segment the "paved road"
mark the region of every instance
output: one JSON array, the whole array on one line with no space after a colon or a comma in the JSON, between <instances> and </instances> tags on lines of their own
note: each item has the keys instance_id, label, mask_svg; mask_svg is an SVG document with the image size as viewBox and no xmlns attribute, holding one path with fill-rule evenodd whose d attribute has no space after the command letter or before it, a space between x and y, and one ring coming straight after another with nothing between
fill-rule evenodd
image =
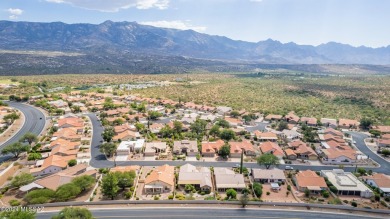
<instances>
[{"instance_id":1,"label":"paved road","mask_svg":"<svg viewBox=\"0 0 390 219\"><path fill-rule=\"evenodd\" d=\"M357 215L330 213L322 212L300 211L278 210L244 209L232 209L210 208L144 208L140 208L138 209L103 209L91 210L95 218L160 218L184 218L188 219L209 218L219 218L223 219L227 218L231 219L246 218L273 219L280 218L290 219L295 218L310 219L314 218L319 219L347 219L351 218L357 219L376 218L378 217L361 216ZM38 214L37 215L37 219L49 219L57 213L52 212L48 213L43 212Z\"/></svg>"},{"instance_id":2,"label":"paved road","mask_svg":"<svg viewBox=\"0 0 390 219\"><path fill-rule=\"evenodd\" d=\"M369 136L363 133L355 132L346 132L349 133L352 137L355 142L356 140L356 144L355 144L358 149L370 158L380 164L380 167L375 169L375 171L381 172L385 173L390 174L390 163L383 159L383 158L376 154L367 147L364 141L365 138L369 137Z\"/></svg>"},{"instance_id":3,"label":"paved road","mask_svg":"<svg viewBox=\"0 0 390 219\"><path fill-rule=\"evenodd\" d=\"M7 102L10 106L15 108L19 110L24 114L25 118L25 122L21 129L17 132L17 134L12 137L5 142L4 143L0 143L0 149L1 149L7 145L18 141L25 133L30 132L35 133L33 134L39 135L43 130L45 126L46 122L46 117L41 111L34 107L29 105L16 102ZM5 156L1 156L0 158L0 162L2 162L9 159L11 156L7 155Z\"/></svg>"},{"instance_id":4,"label":"paved road","mask_svg":"<svg viewBox=\"0 0 390 219\"><path fill-rule=\"evenodd\" d=\"M99 150L99 146L103 140L101 134L104 130L104 128L102 127L100 122L95 114L91 113L87 114L92 122L93 132L91 148L91 158L90 165L93 167L98 168L113 167L114 165L113 161L108 161L105 156L106 155L102 154Z\"/></svg>"}]
</instances>

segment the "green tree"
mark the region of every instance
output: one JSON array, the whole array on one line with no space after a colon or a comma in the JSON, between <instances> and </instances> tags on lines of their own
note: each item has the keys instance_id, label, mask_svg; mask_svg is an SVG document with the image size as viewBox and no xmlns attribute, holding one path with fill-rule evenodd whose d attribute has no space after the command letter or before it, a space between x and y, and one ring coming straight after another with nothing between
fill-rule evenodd
<instances>
[{"instance_id":1,"label":"green tree","mask_svg":"<svg viewBox=\"0 0 390 219\"><path fill-rule=\"evenodd\" d=\"M223 119L218 119L216 123L218 125L221 127L225 128L229 128L230 127L229 122Z\"/></svg>"},{"instance_id":2,"label":"green tree","mask_svg":"<svg viewBox=\"0 0 390 219\"><path fill-rule=\"evenodd\" d=\"M33 176L29 173L25 173L23 172L13 178L11 182L11 186L17 188L18 188L22 186L26 185L34 181L34 176Z\"/></svg>"},{"instance_id":3,"label":"green tree","mask_svg":"<svg viewBox=\"0 0 390 219\"><path fill-rule=\"evenodd\" d=\"M72 108L72 112L75 113L80 113L81 111L81 110L80 106L73 105Z\"/></svg>"},{"instance_id":4,"label":"green tree","mask_svg":"<svg viewBox=\"0 0 390 219\"><path fill-rule=\"evenodd\" d=\"M163 113L161 113L157 111L148 111L148 117L152 120L156 120L163 115L161 114Z\"/></svg>"},{"instance_id":5,"label":"green tree","mask_svg":"<svg viewBox=\"0 0 390 219\"><path fill-rule=\"evenodd\" d=\"M135 126L138 132L141 132L145 130L145 125L141 123L136 123Z\"/></svg>"},{"instance_id":6,"label":"green tree","mask_svg":"<svg viewBox=\"0 0 390 219\"><path fill-rule=\"evenodd\" d=\"M278 165L279 163L279 158L274 155L270 153L260 155L257 159L257 163L260 165L264 165L268 170L272 165Z\"/></svg>"},{"instance_id":7,"label":"green tree","mask_svg":"<svg viewBox=\"0 0 390 219\"><path fill-rule=\"evenodd\" d=\"M218 152L219 156L220 156L225 159L229 156L230 156L230 145L228 144L226 144L224 145L220 148Z\"/></svg>"},{"instance_id":8,"label":"green tree","mask_svg":"<svg viewBox=\"0 0 390 219\"><path fill-rule=\"evenodd\" d=\"M210 130L209 133L209 135L212 135L215 139L215 137L220 135L220 126L218 125L213 125Z\"/></svg>"},{"instance_id":9,"label":"green tree","mask_svg":"<svg viewBox=\"0 0 390 219\"><path fill-rule=\"evenodd\" d=\"M181 133L183 129L183 124L179 121L174 121L173 124L173 129L175 133L180 134L181 134Z\"/></svg>"},{"instance_id":10,"label":"green tree","mask_svg":"<svg viewBox=\"0 0 390 219\"><path fill-rule=\"evenodd\" d=\"M370 131L369 129L369 133L373 135L374 137L378 137L382 134L381 133L380 131L371 129Z\"/></svg>"},{"instance_id":11,"label":"green tree","mask_svg":"<svg viewBox=\"0 0 390 219\"><path fill-rule=\"evenodd\" d=\"M137 105L137 111L140 112L145 113L146 111L146 107L144 103L140 103L142 104Z\"/></svg>"},{"instance_id":12,"label":"green tree","mask_svg":"<svg viewBox=\"0 0 390 219\"><path fill-rule=\"evenodd\" d=\"M19 207L15 210L9 211L4 211L0 212L0 218L5 219L35 219L36 217L36 212L34 211L28 211Z\"/></svg>"},{"instance_id":13,"label":"green tree","mask_svg":"<svg viewBox=\"0 0 390 219\"><path fill-rule=\"evenodd\" d=\"M230 116L234 118L238 118L240 115L241 114L237 111L235 110L230 112Z\"/></svg>"},{"instance_id":14,"label":"green tree","mask_svg":"<svg viewBox=\"0 0 390 219\"><path fill-rule=\"evenodd\" d=\"M306 198L307 196L307 199L310 195L310 190L309 189L305 189L304 192Z\"/></svg>"},{"instance_id":15,"label":"green tree","mask_svg":"<svg viewBox=\"0 0 390 219\"><path fill-rule=\"evenodd\" d=\"M190 184L186 184L185 187L184 191L185 190L187 192L191 192L196 189L195 188L194 186Z\"/></svg>"},{"instance_id":16,"label":"green tree","mask_svg":"<svg viewBox=\"0 0 390 219\"><path fill-rule=\"evenodd\" d=\"M54 198L55 192L49 189L37 189L39 190L35 190L31 191L25 195L24 200L29 204L41 204L49 202Z\"/></svg>"},{"instance_id":17,"label":"green tree","mask_svg":"<svg viewBox=\"0 0 390 219\"><path fill-rule=\"evenodd\" d=\"M131 187L133 185L136 175L134 171L129 171L131 172L117 172L113 173L115 174L118 181L118 186L123 190L127 187Z\"/></svg>"},{"instance_id":18,"label":"green tree","mask_svg":"<svg viewBox=\"0 0 390 219\"><path fill-rule=\"evenodd\" d=\"M101 187L103 195L108 197L114 200L114 199L118 194L119 189L117 176L116 175L112 173L109 173L105 175L102 180L102 187Z\"/></svg>"},{"instance_id":19,"label":"green tree","mask_svg":"<svg viewBox=\"0 0 390 219\"><path fill-rule=\"evenodd\" d=\"M226 195L228 199L236 199L237 193L234 189L229 189L227 190L226 191Z\"/></svg>"},{"instance_id":20,"label":"green tree","mask_svg":"<svg viewBox=\"0 0 390 219\"><path fill-rule=\"evenodd\" d=\"M262 191L263 193L262 189L262 185L259 183L255 182L254 184L253 182L253 189L255 194L259 199L262 195Z\"/></svg>"},{"instance_id":21,"label":"green tree","mask_svg":"<svg viewBox=\"0 0 390 219\"><path fill-rule=\"evenodd\" d=\"M280 122L279 123L277 129L279 131L283 131L284 129L288 129L288 123L286 121L282 121Z\"/></svg>"},{"instance_id":22,"label":"green tree","mask_svg":"<svg viewBox=\"0 0 390 219\"><path fill-rule=\"evenodd\" d=\"M55 198L56 200L61 202L70 200L71 199L76 198L81 192L81 188L80 188L76 185L72 183L69 183L62 185L59 187L57 189L55 193Z\"/></svg>"},{"instance_id":23,"label":"green tree","mask_svg":"<svg viewBox=\"0 0 390 219\"><path fill-rule=\"evenodd\" d=\"M71 167L75 166L77 164L77 160L76 159L72 159L68 161L68 166Z\"/></svg>"},{"instance_id":24,"label":"green tree","mask_svg":"<svg viewBox=\"0 0 390 219\"><path fill-rule=\"evenodd\" d=\"M34 134L30 132L29 132L25 134L20 138L20 140L18 141L23 142L27 141L29 144L31 146L33 142L37 142L38 140L37 136Z\"/></svg>"},{"instance_id":25,"label":"green tree","mask_svg":"<svg viewBox=\"0 0 390 219\"><path fill-rule=\"evenodd\" d=\"M365 117L360 120L360 125L362 128L367 130L373 123L374 122L370 119Z\"/></svg>"},{"instance_id":26,"label":"green tree","mask_svg":"<svg viewBox=\"0 0 390 219\"><path fill-rule=\"evenodd\" d=\"M197 134L198 136L198 137L204 134L204 133L206 129L207 122L203 120L199 119L197 119L194 123L190 125L190 128L192 132Z\"/></svg>"},{"instance_id":27,"label":"green tree","mask_svg":"<svg viewBox=\"0 0 390 219\"><path fill-rule=\"evenodd\" d=\"M89 210L85 208L73 207L66 207L59 212L58 215L53 216L52 219L94 219L93 215L92 214Z\"/></svg>"},{"instance_id":28,"label":"green tree","mask_svg":"<svg viewBox=\"0 0 390 219\"><path fill-rule=\"evenodd\" d=\"M84 191L90 188L94 185L96 180L95 179L94 177L87 175L83 175L85 176L79 176L72 179L72 183L77 186L82 190L80 191Z\"/></svg>"},{"instance_id":29,"label":"green tree","mask_svg":"<svg viewBox=\"0 0 390 219\"><path fill-rule=\"evenodd\" d=\"M161 127L160 133L162 138L168 138L172 137L173 133L173 130L169 127L171 126L165 125L162 129Z\"/></svg>"},{"instance_id":30,"label":"green tree","mask_svg":"<svg viewBox=\"0 0 390 219\"><path fill-rule=\"evenodd\" d=\"M31 153L28 155L28 159L29 161L34 160L38 160L42 158L42 155L39 153Z\"/></svg>"},{"instance_id":31,"label":"green tree","mask_svg":"<svg viewBox=\"0 0 390 219\"><path fill-rule=\"evenodd\" d=\"M231 141L229 140L235 139L235 134L233 130L229 129L223 129L221 133L220 134L220 138L226 141Z\"/></svg>"},{"instance_id":32,"label":"green tree","mask_svg":"<svg viewBox=\"0 0 390 219\"><path fill-rule=\"evenodd\" d=\"M388 157L390 154L390 150L386 149L385 149L381 151L382 155L386 157Z\"/></svg>"},{"instance_id":33,"label":"green tree","mask_svg":"<svg viewBox=\"0 0 390 219\"><path fill-rule=\"evenodd\" d=\"M102 135L103 140L107 142L111 142L112 138L115 136L115 132L114 128L110 126L111 127L106 127L102 133L101 135Z\"/></svg>"},{"instance_id":34,"label":"green tree","mask_svg":"<svg viewBox=\"0 0 390 219\"><path fill-rule=\"evenodd\" d=\"M104 144L100 145L100 152L105 154L108 157L112 157L114 154L117 148L116 144L111 142L106 142L108 143L102 143Z\"/></svg>"},{"instance_id":35,"label":"green tree","mask_svg":"<svg viewBox=\"0 0 390 219\"><path fill-rule=\"evenodd\" d=\"M15 142L15 143L8 145L2 149L1 153L4 155L9 154L9 153L13 154L15 158L19 157L20 154L29 150L29 146L23 144L19 142Z\"/></svg>"},{"instance_id":36,"label":"green tree","mask_svg":"<svg viewBox=\"0 0 390 219\"><path fill-rule=\"evenodd\" d=\"M359 167L358 166L357 171L361 176L364 176L366 173L366 169L361 167Z\"/></svg>"}]
</instances>

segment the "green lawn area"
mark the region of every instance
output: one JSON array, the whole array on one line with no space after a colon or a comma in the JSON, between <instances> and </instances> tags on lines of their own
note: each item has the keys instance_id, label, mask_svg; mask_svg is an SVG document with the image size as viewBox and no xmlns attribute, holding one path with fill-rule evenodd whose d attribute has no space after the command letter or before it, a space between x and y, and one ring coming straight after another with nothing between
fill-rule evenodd
<instances>
[{"instance_id":1,"label":"green lawn area","mask_svg":"<svg viewBox=\"0 0 390 219\"><path fill-rule=\"evenodd\" d=\"M17 82L14 82L10 79L0 79L0 84L10 85L11 84L19 85L19 82L15 81Z\"/></svg>"}]
</instances>

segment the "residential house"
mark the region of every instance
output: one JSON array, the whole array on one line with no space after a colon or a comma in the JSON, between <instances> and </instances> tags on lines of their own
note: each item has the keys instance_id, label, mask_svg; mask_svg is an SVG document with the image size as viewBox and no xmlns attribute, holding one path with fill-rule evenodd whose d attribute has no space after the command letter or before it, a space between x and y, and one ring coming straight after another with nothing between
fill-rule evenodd
<instances>
[{"instance_id":1,"label":"residential house","mask_svg":"<svg viewBox=\"0 0 390 219\"><path fill-rule=\"evenodd\" d=\"M356 163L358 159L358 155L359 155L357 151L352 149L344 150L336 148L329 148L327 149L322 149L322 154L321 152L322 158L322 163L327 164L337 164L335 165L344 164L351 164Z\"/></svg>"},{"instance_id":2,"label":"residential house","mask_svg":"<svg viewBox=\"0 0 390 219\"><path fill-rule=\"evenodd\" d=\"M334 169L332 170L322 170L321 172L321 176L326 177L332 184L332 185L336 187L338 191L336 195L346 195L359 196L365 198L369 198L373 196L375 194L369 188L360 181L357 178L353 173L349 172L345 172L341 169Z\"/></svg>"},{"instance_id":3,"label":"residential house","mask_svg":"<svg viewBox=\"0 0 390 219\"><path fill-rule=\"evenodd\" d=\"M129 131L131 130L128 130L121 132L117 134L113 137L113 141L129 141L137 139L139 139L141 136L139 132Z\"/></svg>"},{"instance_id":4,"label":"residential house","mask_svg":"<svg viewBox=\"0 0 390 219\"><path fill-rule=\"evenodd\" d=\"M287 148L289 149L285 149L284 151L286 155L287 159L291 160L295 160L297 159L297 155L295 154L294 150Z\"/></svg>"},{"instance_id":5,"label":"residential house","mask_svg":"<svg viewBox=\"0 0 390 219\"><path fill-rule=\"evenodd\" d=\"M322 126L327 127L333 128L337 128L337 120L335 119L325 118L321 118L320 122L322 123Z\"/></svg>"},{"instance_id":6,"label":"residential house","mask_svg":"<svg viewBox=\"0 0 390 219\"><path fill-rule=\"evenodd\" d=\"M63 184L70 183L75 177L87 175L96 178L97 174L97 171L86 164L79 164L61 171L46 177L38 179L31 183L26 185L19 188L20 191L25 192L29 191L36 188L41 189L45 188L50 189L54 191Z\"/></svg>"},{"instance_id":7,"label":"residential house","mask_svg":"<svg viewBox=\"0 0 390 219\"><path fill-rule=\"evenodd\" d=\"M211 142L202 142L202 156L205 157L214 157L217 152L218 154L219 149L226 143L222 140L217 140L219 141Z\"/></svg>"},{"instance_id":8,"label":"residential house","mask_svg":"<svg viewBox=\"0 0 390 219\"><path fill-rule=\"evenodd\" d=\"M383 135L382 135L380 139L378 141L378 147L390 147L390 134L385 134Z\"/></svg>"},{"instance_id":9,"label":"residential house","mask_svg":"<svg viewBox=\"0 0 390 219\"><path fill-rule=\"evenodd\" d=\"M63 139L74 142L80 142L82 137L81 134L78 134L78 130L75 128L71 127L69 128L63 128L56 132L52 134L52 140Z\"/></svg>"},{"instance_id":10,"label":"residential house","mask_svg":"<svg viewBox=\"0 0 390 219\"><path fill-rule=\"evenodd\" d=\"M339 119L339 123L338 123L339 125L338 126L343 129L354 129L358 128L360 124L357 120L345 119Z\"/></svg>"},{"instance_id":11,"label":"residential house","mask_svg":"<svg viewBox=\"0 0 390 219\"><path fill-rule=\"evenodd\" d=\"M256 136L258 141L264 142L265 141L269 141L276 142L278 138L276 133L270 132L261 132L257 130L255 131L254 132L255 136Z\"/></svg>"},{"instance_id":12,"label":"residential house","mask_svg":"<svg viewBox=\"0 0 390 219\"><path fill-rule=\"evenodd\" d=\"M266 121L271 121L269 122L274 121L280 121L283 117L282 115L278 115L271 114L267 115L264 119Z\"/></svg>"},{"instance_id":13,"label":"residential house","mask_svg":"<svg viewBox=\"0 0 390 219\"><path fill-rule=\"evenodd\" d=\"M43 161L42 165L32 169L30 169L30 173L34 176L41 176L45 175L52 174L59 172L67 167L70 160L76 159L75 155L66 156L54 155L50 155L50 156L43 160Z\"/></svg>"},{"instance_id":14,"label":"residential house","mask_svg":"<svg viewBox=\"0 0 390 219\"><path fill-rule=\"evenodd\" d=\"M158 123L154 123L150 125L149 128L152 133L156 134L160 132L162 128L166 127L165 126L164 124Z\"/></svg>"},{"instance_id":15,"label":"residential house","mask_svg":"<svg viewBox=\"0 0 390 219\"><path fill-rule=\"evenodd\" d=\"M228 189L235 189L236 191L240 191L246 188L244 177L242 174L238 174L236 173L232 170L227 168L219 167L215 167L214 169L214 173L216 190L222 192L226 191Z\"/></svg>"},{"instance_id":16,"label":"residential house","mask_svg":"<svg viewBox=\"0 0 390 219\"><path fill-rule=\"evenodd\" d=\"M156 168L152 170L152 172L148 175L146 177L144 181L144 192L147 194L155 194L168 193L173 191L175 185L175 181L174 166L164 165Z\"/></svg>"},{"instance_id":17,"label":"residential house","mask_svg":"<svg viewBox=\"0 0 390 219\"><path fill-rule=\"evenodd\" d=\"M58 128L76 128L78 133L81 133L83 131L84 123L83 119L76 117L77 118L72 117L70 118L63 118L58 120Z\"/></svg>"},{"instance_id":18,"label":"residential house","mask_svg":"<svg viewBox=\"0 0 390 219\"><path fill-rule=\"evenodd\" d=\"M256 156L256 153L252 144L252 143L246 140L245 140L241 142L229 142L230 148L230 157L233 158L240 158L241 156L242 150L246 156Z\"/></svg>"},{"instance_id":19,"label":"residential house","mask_svg":"<svg viewBox=\"0 0 390 219\"><path fill-rule=\"evenodd\" d=\"M289 142L294 140L299 139L302 137L302 134L301 134L295 130L291 130L285 129L282 131L282 135L284 139L285 139Z\"/></svg>"},{"instance_id":20,"label":"residential house","mask_svg":"<svg viewBox=\"0 0 390 219\"><path fill-rule=\"evenodd\" d=\"M284 174L284 171L276 168L272 169L258 169L252 168L251 173L252 173L253 181L255 182L266 183L285 182L286 180L286 178Z\"/></svg>"},{"instance_id":21,"label":"residential house","mask_svg":"<svg viewBox=\"0 0 390 219\"><path fill-rule=\"evenodd\" d=\"M225 117L224 120L225 120L229 123L230 127L235 127L243 125L243 122L239 119L231 117Z\"/></svg>"},{"instance_id":22,"label":"residential house","mask_svg":"<svg viewBox=\"0 0 390 219\"><path fill-rule=\"evenodd\" d=\"M312 117L301 117L301 120L299 120L303 123L301 124L306 124L306 125L310 126L314 127L312 126L317 126L317 119Z\"/></svg>"},{"instance_id":23,"label":"residential house","mask_svg":"<svg viewBox=\"0 0 390 219\"><path fill-rule=\"evenodd\" d=\"M186 164L180 167L180 168L178 180L178 185L184 186L188 184L191 185L195 186L195 188L200 188L201 191L205 191L209 192L212 190L213 186L210 169L206 167L196 167L190 164Z\"/></svg>"},{"instance_id":24,"label":"residential house","mask_svg":"<svg viewBox=\"0 0 390 219\"><path fill-rule=\"evenodd\" d=\"M390 176L381 173L377 173L370 176L364 176L362 177L363 181L367 183L369 185L375 188L378 188L381 194L386 197L390 197Z\"/></svg>"},{"instance_id":25,"label":"residential house","mask_svg":"<svg viewBox=\"0 0 390 219\"><path fill-rule=\"evenodd\" d=\"M390 134L390 126L375 126L371 129L376 130L382 133L383 134Z\"/></svg>"},{"instance_id":26,"label":"residential house","mask_svg":"<svg viewBox=\"0 0 390 219\"><path fill-rule=\"evenodd\" d=\"M218 114L223 115L225 115L231 112L232 110L232 108L230 107L222 106L218 106L216 109Z\"/></svg>"},{"instance_id":27,"label":"residential house","mask_svg":"<svg viewBox=\"0 0 390 219\"><path fill-rule=\"evenodd\" d=\"M286 121L291 124L296 124L298 123L300 119L299 116L295 115L296 114L292 111L288 113L285 117Z\"/></svg>"},{"instance_id":28,"label":"residential house","mask_svg":"<svg viewBox=\"0 0 390 219\"><path fill-rule=\"evenodd\" d=\"M292 179L295 183L296 186L299 191L304 192L306 191L304 190L308 190L312 193L319 193L324 190L328 188L326 183L324 177L317 175L317 173L311 170L304 170L306 171L301 171L294 175Z\"/></svg>"},{"instance_id":29,"label":"residential house","mask_svg":"<svg viewBox=\"0 0 390 219\"><path fill-rule=\"evenodd\" d=\"M148 157L149 156L155 156L156 154L165 153L167 149L167 145L166 142L147 142L145 146L144 155L144 156Z\"/></svg>"},{"instance_id":30,"label":"residential house","mask_svg":"<svg viewBox=\"0 0 390 219\"><path fill-rule=\"evenodd\" d=\"M318 158L318 156L314 150L309 146L305 143L300 140L295 140L293 141L288 143L288 147L293 150L296 155L297 155L297 159L312 160L317 160Z\"/></svg>"},{"instance_id":31,"label":"residential house","mask_svg":"<svg viewBox=\"0 0 390 219\"><path fill-rule=\"evenodd\" d=\"M268 141L263 143L259 146L259 147L262 153L264 154L266 153L270 153L280 158L281 159L284 155L283 151L279 146L278 144L273 142Z\"/></svg>"},{"instance_id":32,"label":"residential house","mask_svg":"<svg viewBox=\"0 0 390 219\"><path fill-rule=\"evenodd\" d=\"M132 152L139 153L141 152L143 148L145 143L145 139L138 139L135 141L122 141L117 148L116 153L117 157L118 156L122 155L127 156Z\"/></svg>"},{"instance_id":33,"label":"residential house","mask_svg":"<svg viewBox=\"0 0 390 219\"><path fill-rule=\"evenodd\" d=\"M188 156L195 156L197 155L199 151L198 150L197 141L183 140L181 141L174 141L173 149L173 153L176 154L185 154Z\"/></svg>"}]
</instances>

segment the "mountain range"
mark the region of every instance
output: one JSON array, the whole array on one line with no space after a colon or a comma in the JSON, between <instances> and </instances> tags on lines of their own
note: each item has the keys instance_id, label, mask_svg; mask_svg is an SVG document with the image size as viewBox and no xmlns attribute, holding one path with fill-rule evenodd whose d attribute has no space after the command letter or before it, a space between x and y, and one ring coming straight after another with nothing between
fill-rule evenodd
<instances>
[{"instance_id":1,"label":"mountain range","mask_svg":"<svg viewBox=\"0 0 390 219\"><path fill-rule=\"evenodd\" d=\"M221 36L214 36L196 32L192 30L179 30L142 25L135 22L118 22L106 21L100 24L67 24L60 22L47 23L0 21L0 59L0 74L11 70L8 65L14 62L13 68L19 69L32 68L44 69L45 66L55 71L68 67L77 74L78 67L95 66L92 71L114 69L121 71L134 69L138 71L143 68L148 69L153 66L154 71L168 71L164 67L175 68L180 71L184 70L201 69L205 66L219 66L222 71L225 65L237 67L260 64L289 64L293 65L306 64L353 64L390 65L390 46L378 48L358 47L332 42L317 46L299 45L291 42L286 44L270 39L254 43L234 40ZM22 53L26 51L41 51L37 54ZM57 52L54 57L51 52ZM58 55L59 52L65 55Z\"/></svg>"}]
</instances>

